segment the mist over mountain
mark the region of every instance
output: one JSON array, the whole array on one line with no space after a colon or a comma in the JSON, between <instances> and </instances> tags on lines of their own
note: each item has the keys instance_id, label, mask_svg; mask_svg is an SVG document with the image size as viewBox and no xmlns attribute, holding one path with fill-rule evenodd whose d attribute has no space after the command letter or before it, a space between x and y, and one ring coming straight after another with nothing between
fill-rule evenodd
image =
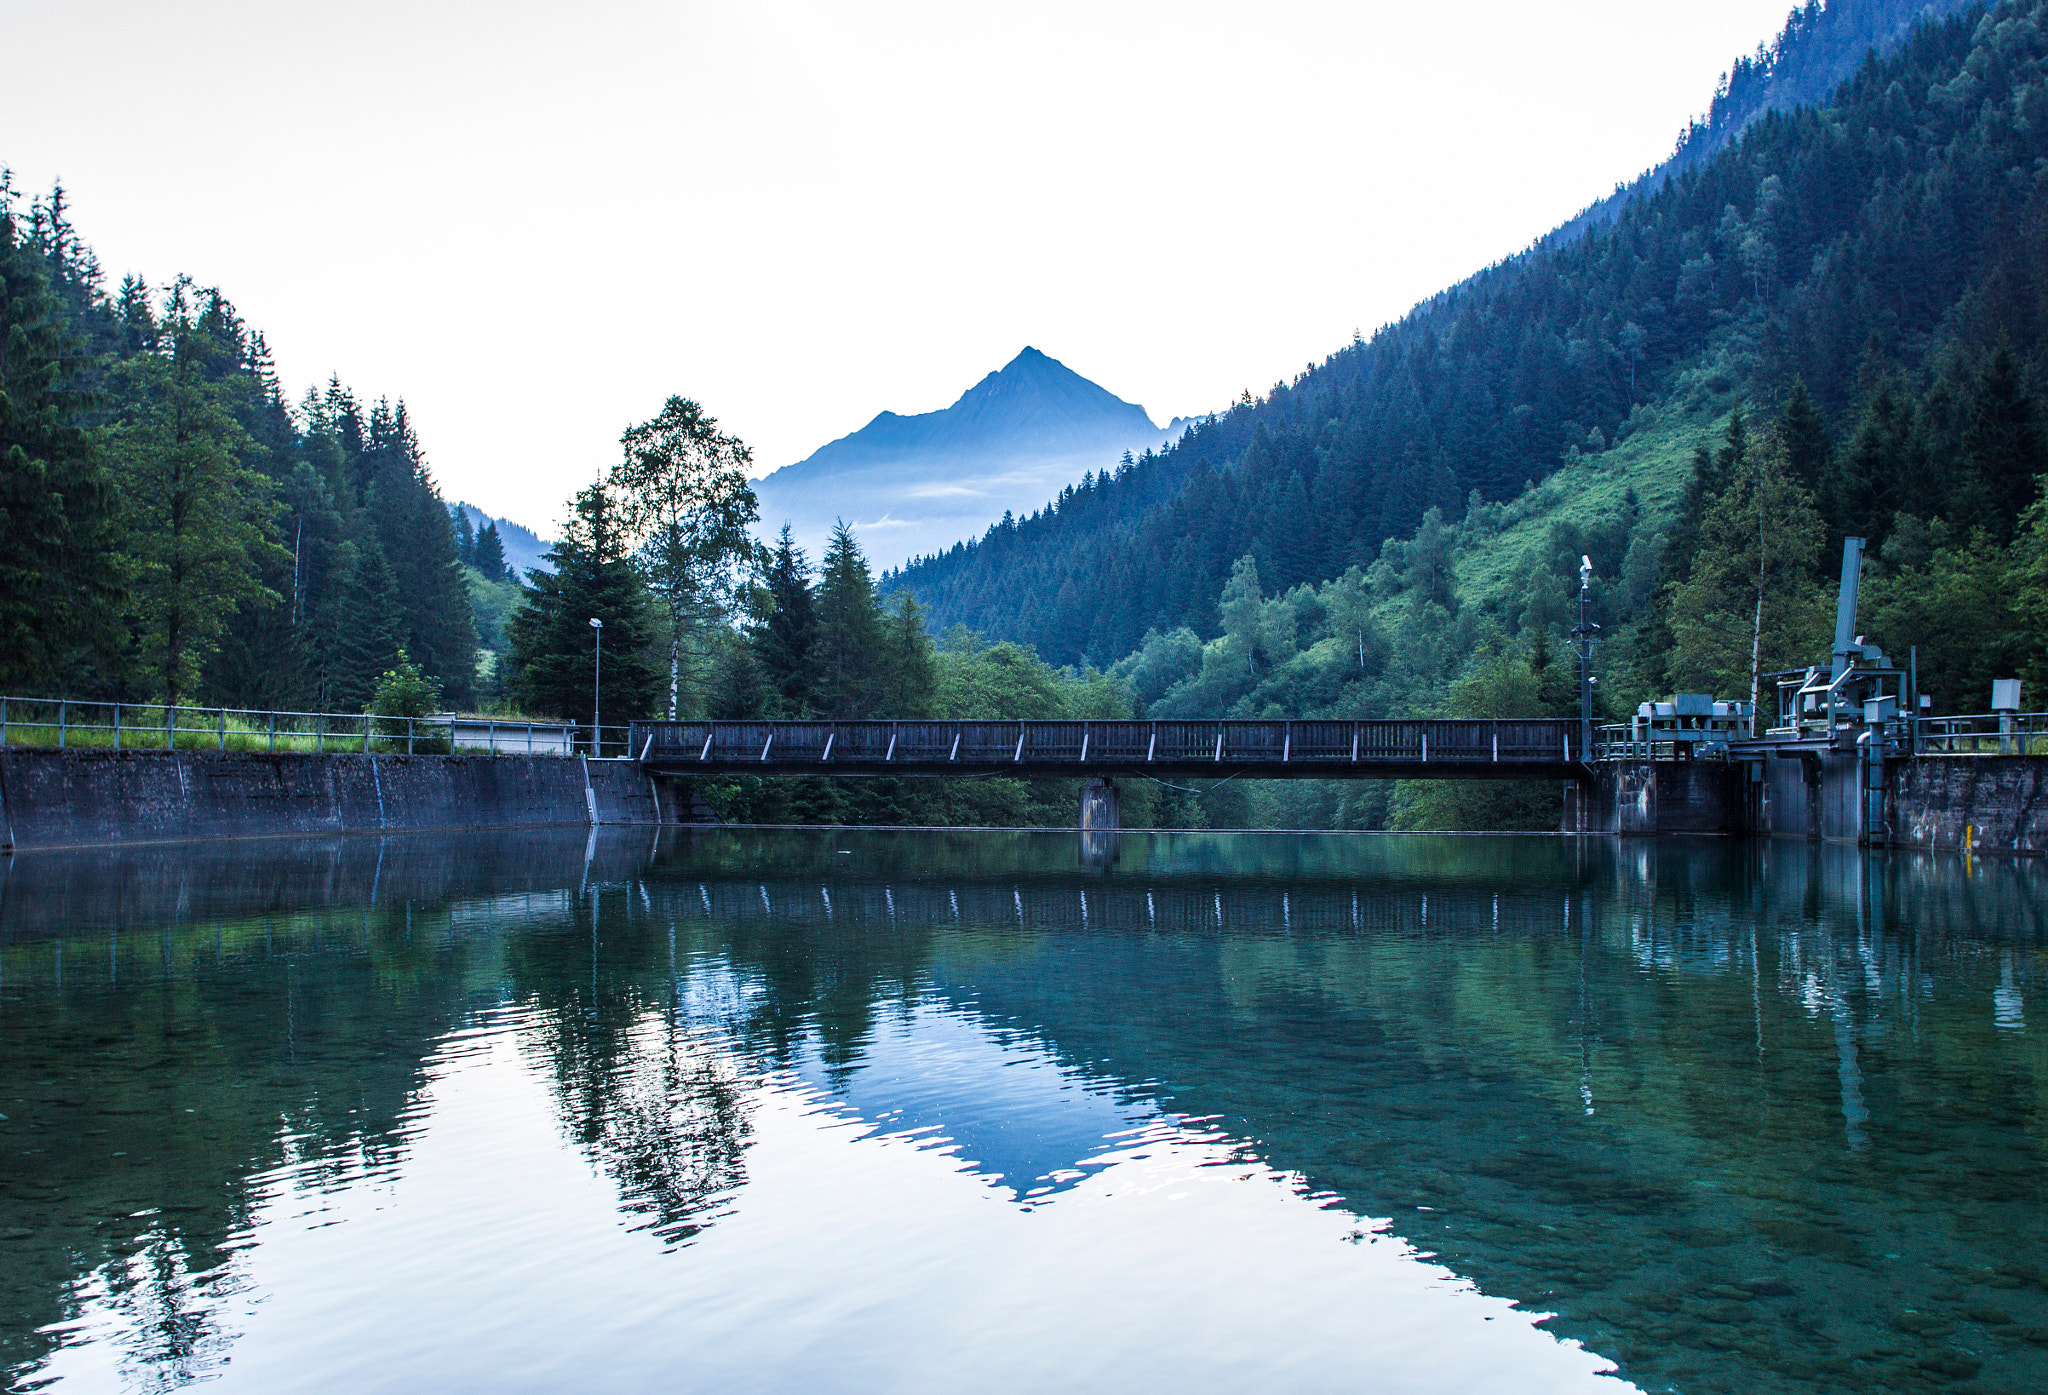
<instances>
[{"instance_id":1,"label":"mist over mountain","mask_svg":"<svg viewBox=\"0 0 2048 1395\"><path fill-rule=\"evenodd\" d=\"M777 470L755 483L763 536L773 536L786 522L812 557L819 557L837 519L852 526L871 562L886 568L979 534L1007 513L1019 517L1040 509L1084 472L1111 469L1126 450L1135 454L1163 446L1185 427L1184 421L1157 427L1141 406L1125 401L1036 349L1028 346L999 371L991 372L944 410L908 416L885 410L860 430L829 443L801 462Z\"/></svg>"}]
</instances>

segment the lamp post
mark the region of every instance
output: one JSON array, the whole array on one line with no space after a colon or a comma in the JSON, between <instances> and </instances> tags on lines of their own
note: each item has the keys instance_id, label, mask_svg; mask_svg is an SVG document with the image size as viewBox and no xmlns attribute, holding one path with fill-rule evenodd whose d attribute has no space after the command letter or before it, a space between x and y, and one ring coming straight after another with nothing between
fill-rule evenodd
<instances>
[{"instance_id":1,"label":"lamp post","mask_svg":"<svg viewBox=\"0 0 2048 1395\"><path fill-rule=\"evenodd\" d=\"M594 617L588 621L594 633L593 704L593 754L601 757L601 654L603 621Z\"/></svg>"},{"instance_id":2,"label":"lamp post","mask_svg":"<svg viewBox=\"0 0 2048 1395\"><path fill-rule=\"evenodd\" d=\"M1579 659L1580 675L1580 760L1586 762L1592 761L1592 678L1591 667L1595 636L1601 627L1586 618L1590 599L1589 590L1592 567L1589 556L1582 555L1580 572L1581 589L1578 601L1578 623L1570 632L1573 637L1572 650Z\"/></svg>"}]
</instances>

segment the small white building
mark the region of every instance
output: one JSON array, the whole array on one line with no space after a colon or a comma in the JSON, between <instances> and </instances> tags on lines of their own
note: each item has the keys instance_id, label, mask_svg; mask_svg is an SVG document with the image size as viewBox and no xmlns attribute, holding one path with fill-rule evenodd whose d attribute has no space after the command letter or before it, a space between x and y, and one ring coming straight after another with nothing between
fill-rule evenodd
<instances>
[{"instance_id":1,"label":"small white building","mask_svg":"<svg viewBox=\"0 0 2048 1395\"><path fill-rule=\"evenodd\" d=\"M450 714L437 714L428 721L449 726L452 751L486 751L496 754L571 756L577 753L577 725L570 723L506 719Z\"/></svg>"}]
</instances>

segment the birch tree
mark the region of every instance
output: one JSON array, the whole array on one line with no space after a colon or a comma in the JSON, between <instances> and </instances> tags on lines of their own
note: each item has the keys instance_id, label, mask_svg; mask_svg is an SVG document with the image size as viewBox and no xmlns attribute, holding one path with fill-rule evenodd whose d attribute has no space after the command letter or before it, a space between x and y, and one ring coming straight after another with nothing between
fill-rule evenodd
<instances>
[{"instance_id":1,"label":"birch tree","mask_svg":"<svg viewBox=\"0 0 2048 1395\"><path fill-rule=\"evenodd\" d=\"M731 602L742 565L756 550L747 529L758 517L758 506L746 476L752 453L738 438L718 432L717 421L690 399L671 396L656 417L622 434L622 457L610 475L621 508L625 529L636 545L636 560L648 585L666 608L669 632L668 720L678 718L685 635L713 624Z\"/></svg>"},{"instance_id":2,"label":"birch tree","mask_svg":"<svg viewBox=\"0 0 2048 1395\"><path fill-rule=\"evenodd\" d=\"M1756 698L1762 673L1796 666L1825 650L1829 636L1827 600L1818 560L1826 534L1810 493L1788 474L1779 441L1768 438L1751 451L1721 492L1708 502L1701 520L1697 551L1689 574L1673 595L1671 623L1676 646L1672 676L1682 688L1726 697L1746 689Z\"/></svg>"}]
</instances>

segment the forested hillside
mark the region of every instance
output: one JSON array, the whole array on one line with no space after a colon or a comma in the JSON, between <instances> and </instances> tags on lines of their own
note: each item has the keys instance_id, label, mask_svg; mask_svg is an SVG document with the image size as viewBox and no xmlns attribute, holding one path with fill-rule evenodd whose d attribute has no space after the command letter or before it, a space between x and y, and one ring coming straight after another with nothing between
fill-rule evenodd
<instances>
[{"instance_id":1,"label":"forested hillside","mask_svg":"<svg viewBox=\"0 0 2048 1395\"><path fill-rule=\"evenodd\" d=\"M1622 210L1612 225L1493 267L1374 336L1198 426L1167 451L1088 479L1045 511L891 575L885 584L918 593L940 627L958 623L1034 645L1059 662L1108 662L1184 624L1205 638L1221 630L1220 600L1240 558L1251 556L1268 590L1321 581L1383 558L1385 539L1410 537L1430 509L1455 522L1479 504L1511 502L1575 457L1603 458L1638 435L1679 432L1687 452L1739 403L1770 417L1802 380L1819 415L1816 447L1844 455L1835 475L1806 481L1825 496L1829 529L1884 533L1896 511L2009 537L2038 462L1966 464L1980 391L2010 392L2026 417L2043 341L2041 274L2048 224L2036 163L2048 157L2048 100L2038 6L2016 4L1922 26L1891 56L1868 60L1823 106L1757 116L1740 139ZM1616 545L1654 574L1669 509L1646 513ZM2000 345L2012 359L1997 388L1984 388ZM1667 677L1662 660L1641 669L1648 687ZM1992 484L1982 472L2010 467L2024 474ZM1611 580L1623 556L1600 559Z\"/></svg>"},{"instance_id":2,"label":"forested hillside","mask_svg":"<svg viewBox=\"0 0 2048 1395\"><path fill-rule=\"evenodd\" d=\"M257 707L356 711L403 652L458 706L475 700L477 631L454 531L402 402L363 403L337 381L289 406L264 343L221 292L180 279L159 291L130 276L110 293L93 253L70 223L61 190L22 208L20 196L0 173L0 693Z\"/></svg>"},{"instance_id":3,"label":"forested hillside","mask_svg":"<svg viewBox=\"0 0 2048 1395\"><path fill-rule=\"evenodd\" d=\"M1742 134L1761 114L1821 104L1872 50L1889 53L1920 22L1945 18L1971 8L1974 0L1836 0L1827 4L1811 0L1791 11L1785 29L1769 43L1732 63L1705 113L1682 132L1671 157L1641 177L1618 186L1614 194L1597 202L1542 241L1555 244L1612 220L1629 201L1660 190L1668 179L1712 157Z\"/></svg>"}]
</instances>

